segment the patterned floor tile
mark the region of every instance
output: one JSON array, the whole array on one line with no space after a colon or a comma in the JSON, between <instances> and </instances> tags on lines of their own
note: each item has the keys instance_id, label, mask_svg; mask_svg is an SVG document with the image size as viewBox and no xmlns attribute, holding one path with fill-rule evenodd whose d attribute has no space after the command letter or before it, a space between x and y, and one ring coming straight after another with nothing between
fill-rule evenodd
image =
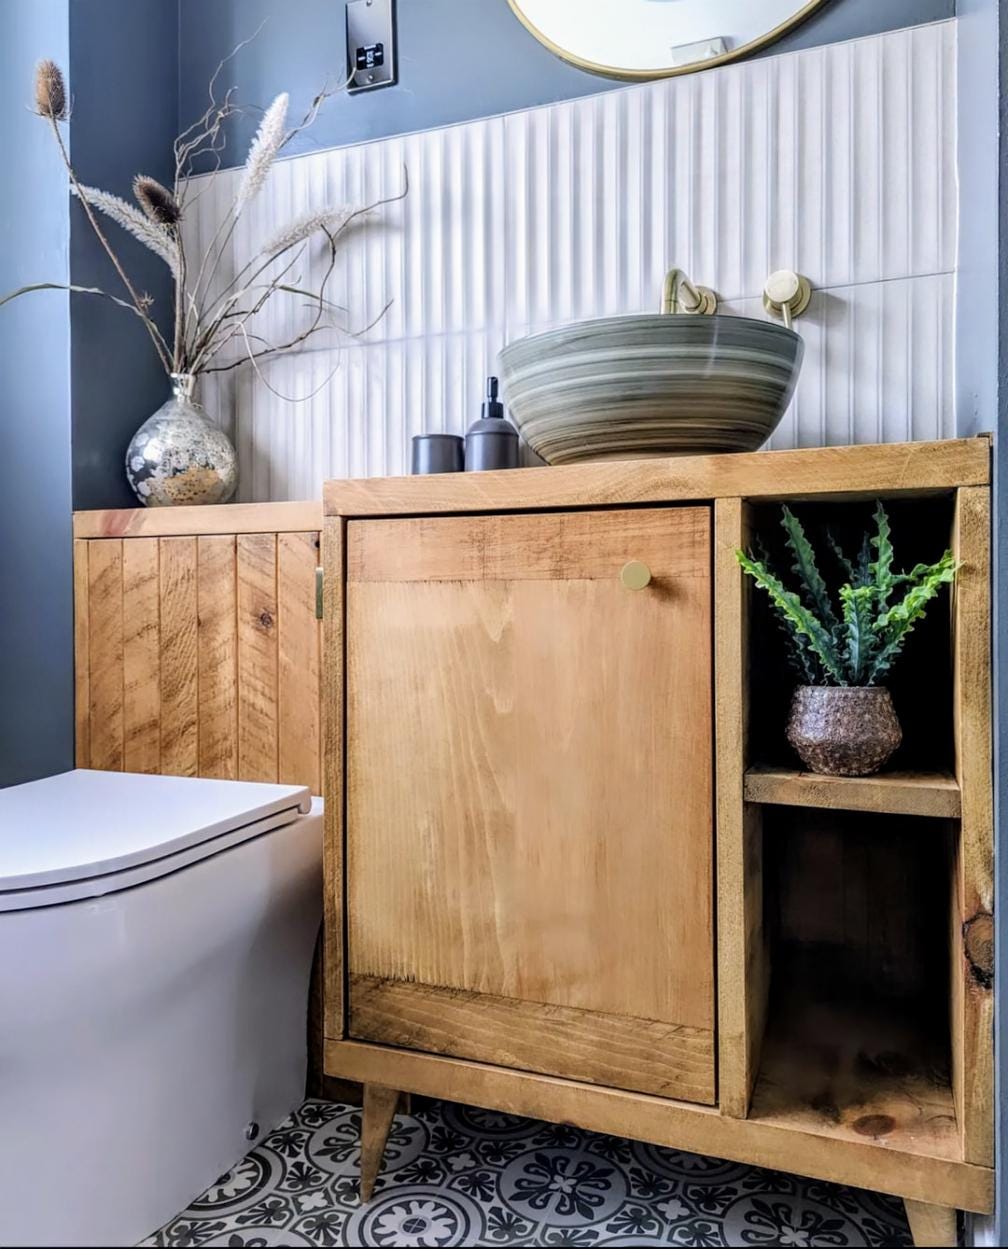
<instances>
[{"instance_id":1,"label":"patterned floor tile","mask_svg":"<svg viewBox=\"0 0 1008 1249\"><path fill-rule=\"evenodd\" d=\"M358 1201L359 1108L312 1099L147 1243L160 1246L376 1246L380 1249L439 1249L450 1246L903 1246L911 1243L901 1203L894 1199L663 1148L449 1103L426 1103L413 1114L396 1118L374 1199L364 1207Z\"/></svg>"}]
</instances>

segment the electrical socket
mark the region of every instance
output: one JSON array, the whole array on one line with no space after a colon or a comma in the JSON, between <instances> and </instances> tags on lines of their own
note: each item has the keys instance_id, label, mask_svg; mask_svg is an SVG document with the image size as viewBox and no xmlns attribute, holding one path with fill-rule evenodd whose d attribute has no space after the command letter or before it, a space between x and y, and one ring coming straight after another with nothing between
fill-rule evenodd
<instances>
[{"instance_id":1,"label":"electrical socket","mask_svg":"<svg viewBox=\"0 0 1008 1249\"><path fill-rule=\"evenodd\" d=\"M348 93L353 94L395 84L397 80L396 16L395 0L348 0L346 9L347 76L349 80Z\"/></svg>"}]
</instances>

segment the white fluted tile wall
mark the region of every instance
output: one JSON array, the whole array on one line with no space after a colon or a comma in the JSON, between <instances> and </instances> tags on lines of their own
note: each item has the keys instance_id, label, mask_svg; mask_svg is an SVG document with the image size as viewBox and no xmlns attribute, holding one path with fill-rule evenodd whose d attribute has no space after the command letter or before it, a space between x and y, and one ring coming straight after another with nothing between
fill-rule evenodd
<instances>
[{"instance_id":1,"label":"white fluted tile wall","mask_svg":"<svg viewBox=\"0 0 1008 1249\"><path fill-rule=\"evenodd\" d=\"M395 301L373 330L341 343L320 335L295 354L263 364L261 380L247 366L206 379L206 406L236 435L243 500L312 497L327 478L408 472L410 435L426 430L462 431L478 412L483 380L503 343L523 333L573 319L656 308L664 270L674 262L719 293L724 311L763 317L760 293L769 271L787 266L808 274L817 292L799 327L807 342L797 395L770 445L778 447L953 436L953 343L956 239L955 20L606 93L581 100L280 162L239 223L224 271L299 213L328 204L362 205L397 193L408 169L408 198L375 212L353 231L326 288L359 328ZM216 230L238 175L231 173L204 187L189 227L203 241ZM275 341L303 325L304 308L276 301L256 329ZM303 280L320 280L326 258L319 247L295 271ZM274 391L306 400L286 404Z\"/></svg>"}]
</instances>

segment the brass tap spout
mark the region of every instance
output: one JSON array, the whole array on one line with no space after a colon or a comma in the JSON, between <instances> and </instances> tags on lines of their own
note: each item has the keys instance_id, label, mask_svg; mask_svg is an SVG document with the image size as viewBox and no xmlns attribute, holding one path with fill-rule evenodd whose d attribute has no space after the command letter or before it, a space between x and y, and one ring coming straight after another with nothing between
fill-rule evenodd
<instances>
[{"instance_id":1,"label":"brass tap spout","mask_svg":"<svg viewBox=\"0 0 1008 1249\"><path fill-rule=\"evenodd\" d=\"M669 270L664 278L661 311L668 314L711 314L716 311L717 300L713 291L706 287L694 285L682 270L674 267Z\"/></svg>"}]
</instances>

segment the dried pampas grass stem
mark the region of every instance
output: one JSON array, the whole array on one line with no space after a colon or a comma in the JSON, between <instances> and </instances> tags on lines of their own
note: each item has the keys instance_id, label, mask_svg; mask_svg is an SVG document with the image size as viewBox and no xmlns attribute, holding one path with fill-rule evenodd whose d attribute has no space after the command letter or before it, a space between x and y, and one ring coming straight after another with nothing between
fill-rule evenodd
<instances>
[{"instance_id":1,"label":"dried pampas grass stem","mask_svg":"<svg viewBox=\"0 0 1008 1249\"><path fill-rule=\"evenodd\" d=\"M260 250L263 256L275 255L292 247L324 229L329 233L338 234L355 214L351 209L332 207L307 213L293 220L275 234Z\"/></svg>"},{"instance_id":2,"label":"dried pampas grass stem","mask_svg":"<svg viewBox=\"0 0 1008 1249\"><path fill-rule=\"evenodd\" d=\"M265 110L225 211L207 241L183 229L191 177L199 168L206 176L194 199L211 187L221 167L231 121L241 111L232 100L234 88L219 92L216 82L225 65L247 41L243 41L218 67L209 81L209 106L173 142L174 174L165 184L145 174L135 176L131 200L81 184L70 158L69 141L62 130L70 111L65 78L53 60L40 60L34 72L34 109L48 124L65 165L70 186L95 236L120 278L129 300L99 290L44 282L23 286L0 300L0 304L31 291L66 289L105 296L139 317L167 374L225 371L249 362L258 374L258 362L297 347L322 331L351 332L334 314L347 312L328 297L328 288L352 221L407 192L355 209L330 206L305 212L278 229L264 246L255 248L242 260L232 254L232 243L241 232L243 207L260 193L280 152L314 121L323 103L348 84L321 87L300 120L288 126L288 94L279 94ZM153 296L134 283L105 232L107 217L164 261L174 278L174 301L172 309L155 309ZM289 334L283 341L273 341L260 332L259 314L274 297L299 301ZM303 260L316 264L312 241L325 241L327 263L321 276L305 281L296 270ZM173 312L173 332L168 332L168 311Z\"/></svg>"},{"instance_id":3,"label":"dried pampas grass stem","mask_svg":"<svg viewBox=\"0 0 1008 1249\"><path fill-rule=\"evenodd\" d=\"M82 186L73 192L83 198L92 206L111 218L151 250L162 258L177 278L180 270L179 250L177 244L164 228L158 225L123 199L97 188Z\"/></svg>"},{"instance_id":4,"label":"dried pampas grass stem","mask_svg":"<svg viewBox=\"0 0 1008 1249\"><path fill-rule=\"evenodd\" d=\"M246 203L253 199L263 185L277 155L286 138L285 127L289 98L287 93L280 93L266 111L249 151L235 201L235 215L239 214Z\"/></svg>"}]
</instances>

